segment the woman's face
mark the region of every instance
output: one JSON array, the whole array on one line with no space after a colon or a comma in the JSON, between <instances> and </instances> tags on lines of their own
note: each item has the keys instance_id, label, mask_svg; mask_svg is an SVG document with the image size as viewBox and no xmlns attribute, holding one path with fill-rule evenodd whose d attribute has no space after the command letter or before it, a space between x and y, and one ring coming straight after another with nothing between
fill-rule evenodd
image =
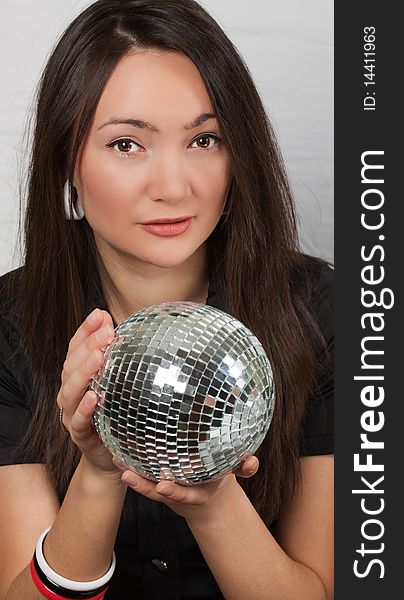
<instances>
[{"instance_id":1,"label":"woman's face","mask_svg":"<svg viewBox=\"0 0 404 600\"><path fill-rule=\"evenodd\" d=\"M156 51L142 51L124 56L117 65L102 94L88 135L80 150L76 166L74 182L88 222L92 228L102 256L115 255L130 261L140 261L162 267L170 267L180 264L194 253L206 240L215 228L222 214L231 178L228 153L220 139L219 123L212 113L212 105L199 72L191 60L179 53L163 53ZM190 216L189 227L178 235L161 236L145 228L144 223L156 219L168 219Z\"/></svg>"}]
</instances>

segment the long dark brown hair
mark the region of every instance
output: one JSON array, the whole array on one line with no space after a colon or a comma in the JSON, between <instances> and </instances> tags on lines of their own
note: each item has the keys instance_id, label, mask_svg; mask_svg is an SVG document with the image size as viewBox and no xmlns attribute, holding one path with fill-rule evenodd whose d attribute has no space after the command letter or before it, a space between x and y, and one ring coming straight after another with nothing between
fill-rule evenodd
<instances>
[{"instance_id":1,"label":"long dark brown hair","mask_svg":"<svg viewBox=\"0 0 404 600\"><path fill-rule=\"evenodd\" d=\"M241 482L257 510L268 525L279 515L283 503L293 496L299 481L299 448L303 415L317 379L316 356L321 333L310 310L308 301L321 261L304 255L299 251L293 202L280 152L266 114L247 67L231 42L218 25L198 3L192 0L98 0L77 17L63 35L49 58L38 89L24 226L25 242L25 261L20 273L21 305L21 325L26 357L32 375L33 415L22 444L27 457L47 464L57 492L62 500L81 453L59 427L56 399L69 340L87 315L88 307L99 305L103 298L99 260L91 229L86 220L66 220L63 201L63 187L66 180L72 178L78 151L87 134L101 94L118 61L129 51L137 48L181 52L190 58L199 70L207 90L232 162L233 180L225 214L208 240L209 261L223 260L229 311L251 329L261 341L273 365L277 395L275 412L269 434L257 454L261 464L257 476Z\"/></svg>"}]
</instances>

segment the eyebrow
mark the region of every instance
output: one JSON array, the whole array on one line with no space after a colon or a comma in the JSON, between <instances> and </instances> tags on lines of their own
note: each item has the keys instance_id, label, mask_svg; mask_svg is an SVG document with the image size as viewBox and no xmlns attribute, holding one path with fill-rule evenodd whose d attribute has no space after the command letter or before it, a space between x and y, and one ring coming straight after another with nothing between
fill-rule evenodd
<instances>
[{"instance_id":1,"label":"eyebrow","mask_svg":"<svg viewBox=\"0 0 404 600\"><path fill-rule=\"evenodd\" d=\"M148 122L143 120L130 118L120 117L113 117L96 129L97 131L111 125L127 124L140 129L147 129L158 134L160 130ZM211 119L218 119L214 113L204 113L196 117L192 122L185 125L184 128L186 130L190 130L195 128L207 121Z\"/></svg>"}]
</instances>

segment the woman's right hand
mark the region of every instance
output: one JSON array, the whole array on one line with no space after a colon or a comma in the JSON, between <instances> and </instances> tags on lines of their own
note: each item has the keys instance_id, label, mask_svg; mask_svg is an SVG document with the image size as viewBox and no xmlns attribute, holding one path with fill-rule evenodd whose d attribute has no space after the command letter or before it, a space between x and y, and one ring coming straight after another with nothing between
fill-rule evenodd
<instances>
[{"instance_id":1,"label":"woman's right hand","mask_svg":"<svg viewBox=\"0 0 404 600\"><path fill-rule=\"evenodd\" d=\"M72 439L92 466L104 474L120 478L121 472L113 463L111 454L102 443L92 423L92 417L98 400L95 392L88 390L89 383L98 370L102 363L103 355L102 351L114 337L114 328L111 315L107 311L96 309L85 319L70 341L68 351L61 375L61 386L57 398L58 407L63 409L63 423L70 433Z\"/></svg>"}]
</instances>

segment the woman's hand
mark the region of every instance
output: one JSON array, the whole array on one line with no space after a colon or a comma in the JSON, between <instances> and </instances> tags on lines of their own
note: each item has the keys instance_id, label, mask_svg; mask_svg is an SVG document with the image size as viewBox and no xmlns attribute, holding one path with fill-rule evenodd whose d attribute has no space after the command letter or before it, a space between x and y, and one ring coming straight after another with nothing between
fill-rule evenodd
<instances>
[{"instance_id":1,"label":"woman's hand","mask_svg":"<svg viewBox=\"0 0 404 600\"><path fill-rule=\"evenodd\" d=\"M61 376L61 386L57 398L58 407L63 408L63 423L68 430L73 441L83 453L90 465L104 474L120 477L120 472L112 462L112 456L102 443L92 423L92 418L97 402L97 396L94 392L87 389L91 380L101 365L103 357L102 351L114 337L114 330L112 318L107 311L95 309L86 319L78 329L70 341L68 351Z\"/></svg>"},{"instance_id":2,"label":"woman's hand","mask_svg":"<svg viewBox=\"0 0 404 600\"><path fill-rule=\"evenodd\" d=\"M250 455L243 462L238 470L219 479L199 485L191 486L183 486L167 480L163 480L156 483L147 479L136 473L114 457L113 462L122 471L122 481L135 491L152 500L163 502L175 512L190 522L203 520L206 524L209 520L214 520L216 514L220 513L224 506L231 506L231 497L240 487L235 476L246 478L253 476L259 468L259 460L254 456Z\"/></svg>"}]
</instances>

